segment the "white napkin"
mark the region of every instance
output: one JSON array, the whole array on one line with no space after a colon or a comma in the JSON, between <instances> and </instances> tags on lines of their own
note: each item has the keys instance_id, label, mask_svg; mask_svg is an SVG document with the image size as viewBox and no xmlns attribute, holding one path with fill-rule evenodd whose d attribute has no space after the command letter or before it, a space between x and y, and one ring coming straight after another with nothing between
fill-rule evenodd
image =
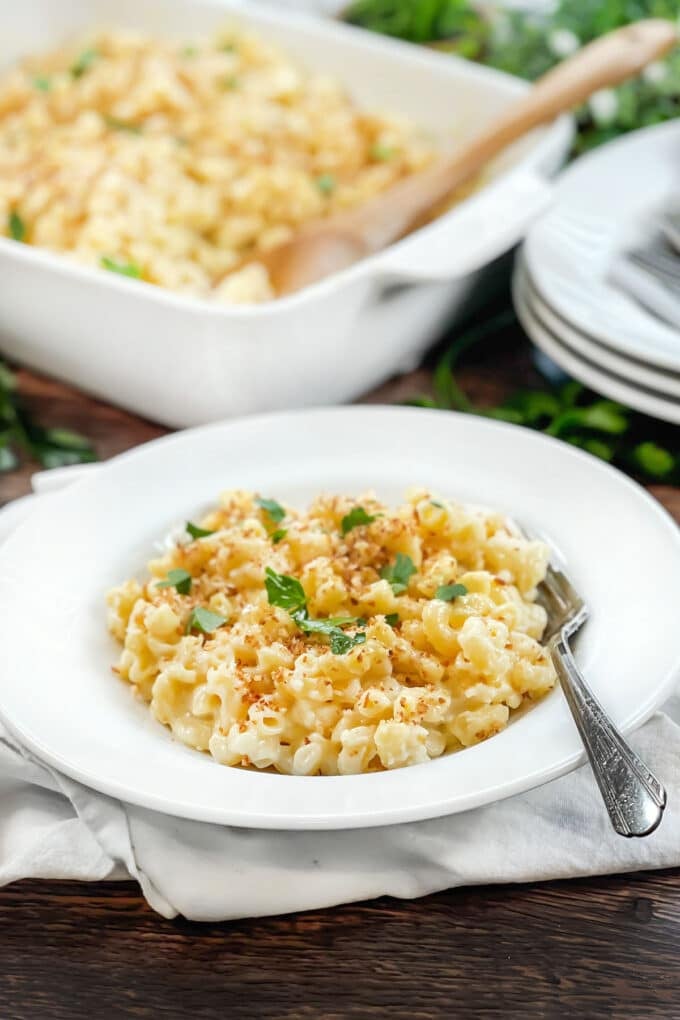
<instances>
[{"instance_id":1,"label":"white napkin","mask_svg":"<svg viewBox=\"0 0 680 1020\"><path fill-rule=\"evenodd\" d=\"M429 821L374 829L339 832L280 832L224 827L172 818L100 795L50 769L18 746L0 724L0 885L25 877L94 880L135 877L151 907L168 918L180 914L190 919L207 921L299 911L386 895L409 898L460 885L531 881L680 865L680 696L666 703L667 715L657 714L633 736L632 743L668 788L669 806L658 832L642 840L627 840L613 834L588 766L530 793L467 813ZM49 490L78 477L83 469L75 468L35 475L34 488L42 494L11 504L0 513L0 541L29 513L35 500L49 498Z\"/></svg>"}]
</instances>

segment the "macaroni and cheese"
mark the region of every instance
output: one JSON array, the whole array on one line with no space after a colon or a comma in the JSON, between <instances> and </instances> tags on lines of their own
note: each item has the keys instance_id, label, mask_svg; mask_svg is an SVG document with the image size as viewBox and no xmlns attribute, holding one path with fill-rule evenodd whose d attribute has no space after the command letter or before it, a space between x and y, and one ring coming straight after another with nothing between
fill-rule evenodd
<instances>
[{"instance_id":1,"label":"macaroni and cheese","mask_svg":"<svg viewBox=\"0 0 680 1020\"><path fill-rule=\"evenodd\" d=\"M149 564L149 579L128 581L108 593L109 629L123 647L116 671L149 705L153 715L187 745L210 753L218 762L299 775L351 774L416 764L482 741L506 727L512 711L552 689L556 679L550 658L540 641L546 622L545 611L533 599L547 568L548 550L544 543L522 539L504 516L437 499L422 490L410 492L406 503L391 510L370 493L357 500L344 496L320 496L303 513L246 492L227 492L217 507Z\"/></svg>"},{"instance_id":2,"label":"macaroni and cheese","mask_svg":"<svg viewBox=\"0 0 680 1020\"><path fill-rule=\"evenodd\" d=\"M67 255L71 259L187 294L222 303L257 302L274 297L265 266L257 255L288 240L303 223L362 202L430 162L435 148L403 118L361 111L337 82L324 74L306 72L275 46L251 34L229 28L210 40L176 42L124 31L98 31L51 52L33 56L0 75L0 235Z\"/></svg>"}]
</instances>

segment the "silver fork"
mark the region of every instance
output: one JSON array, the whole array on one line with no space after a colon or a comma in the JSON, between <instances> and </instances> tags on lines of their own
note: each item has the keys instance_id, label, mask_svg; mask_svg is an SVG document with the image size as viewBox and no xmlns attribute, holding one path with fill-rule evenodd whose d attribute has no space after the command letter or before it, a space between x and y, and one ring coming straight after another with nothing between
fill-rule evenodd
<instances>
[{"instance_id":1,"label":"silver fork","mask_svg":"<svg viewBox=\"0 0 680 1020\"><path fill-rule=\"evenodd\" d=\"M621 735L589 688L580 672L572 654L569 641L588 619L588 608L563 572L550 564L543 583L538 588L538 600L545 608L548 616L545 639L563 691L582 740L612 824L618 834L628 837L641 837L651 834L660 823L666 803L666 792L663 786L636 754Z\"/></svg>"}]
</instances>

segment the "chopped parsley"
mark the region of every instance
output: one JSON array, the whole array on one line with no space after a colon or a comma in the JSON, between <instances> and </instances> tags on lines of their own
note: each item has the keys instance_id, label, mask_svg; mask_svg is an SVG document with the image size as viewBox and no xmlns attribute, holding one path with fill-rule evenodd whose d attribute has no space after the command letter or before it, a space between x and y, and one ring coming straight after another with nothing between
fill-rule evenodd
<instances>
[{"instance_id":1,"label":"chopped parsley","mask_svg":"<svg viewBox=\"0 0 680 1020\"><path fill-rule=\"evenodd\" d=\"M181 56L185 58L195 58L198 54L198 50L195 46L191 45L186 45L181 51Z\"/></svg>"},{"instance_id":2,"label":"chopped parsley","mask_svg":"<svg viewBox=\"0 0 680 1020\"><path fill-rule=\"evenodd\" d=\"M235 75L227 75L221 79L220 83L222 88L227 91L237 90L240 84L240 79Z\"/></svg>"},{"instance_id":3,"label":"chopped parsley","mask_svg":"<svg viewBox=\"0 0 680 1020\"><path fill-rule=\"evenodd\" d=\"M460 596L466 595L469 592L465 585L457 583L458 584L453 584L443 585L437 588L435 595L436 599L449 602L454 600Z\"/></svg>"},{"instance_id":4,"label":"chopped parsley","mask_svg":"<svg viewBox=\"0 0 680 1020\"><path fill-rule=\"evenodd\" d=\"M272 499L258 497L254 501L259 508L266 512L272 521L279 524L286 516L286 510L276 501Z\"/></svg>"},{"instance_id":5,"label":"chopped parsley","mask_svg":"<svg viewBox=\"0 0 680 1020\"><path fill-rule=\"evenodd\" d=\"M445 505L439 501L435 500L430 500L430 504L435 507L441 509L446 509Z\"/></svg>"},{"instance_id":6,"label":"chopped parsley","mask_svg":"<svg viewBox=\"0 0 680 1020\"><path fill-rule=\"evenodd\" d=\"M166 579L157 583L156 587L163 589L164 588L174 587L179 594L189 594L192 586L192 579L190 574L183 568L175 568L168 571Z\"/></svg>"},{"instance_id":7,"label":"chopped parsley","mask_svg":"<svg viewBox=\"0 0 680 1020\"><path fill-rule=\"evenodd\" d=\"M48 92L51 90L51 79L44 75L37 75L32 80L32 85L37 91Z\"/></svg>"},{"instance_id":8,"label":"chopped parsley","mask_svg":"<svg viewBox=\"0 0 680 1020\"><path fill-rule=\"evenodd\" d=\"M110 115L104 115L103 119L107 126L113 130L125 132L132 134L139 135L142 133L141 126L132 122L122 120Z\"/></svg>"},{"instance_id":9,"label":"chopped parsley","mask_svg":"<svg viewBox=\"0 0 680 1020\"><path fill-rule=\"evenodd\" d=\"M197 605L192 611L188 618L185 629L185 634L195 630L208 635L223 626L229 621L226 618L205 608Z\"/></svg>"},{"instance_id":10,"label":"chopped parsley","mask_svg":"<svg viewBox=\"0 0 680 1020\"><path fill-rule=\"evenodd\" d=\"M395 595L403 594L407 589L409 581L412 575L417 572L416 568L410 556L398 552L394 563L383 567L380 571L380 577L387 580L390 584Z\"/></svg>"},{"instance_id":11,"label":"chopped parsley","mask_svg":"<svg viewBox=\"0 0 680 1020\"><path fill-rule=\"evenodd\" d=\"M215 534L214 530L205 529L187 520L186 525L186 532L194 539L200 539Z\"/></svg>"},{"instance_id":12,"label":"chopped parsley","mask_svg":"<svg viewBox=\"0 0 680 1020\"><path fill-rule=\"evenodd\" d=\"M270 536L273 544L278 544L287 534L287 529L276 529Z\"/></svg>"},{"instance_id":13,"label":"chopped parsley","mask_svg":"<svg viewBox=\"0 0 680 1020\"><path fill-rule=\"evenodd\" d=\"M140 279L142 274L140 267L133 263L129 262L125 262L105 256L101 256L100 263L103 269L131 278Z\"/></svg>"},{"instance_id":14,"label":"chopped parsley","mask_svg":"<svg viewBox=\"0 0 680 1020\"><path fill-rule=\"evenodd\" d=\"M86 49L80 53L70 68L71 75L74 79L78 79L90 69L95 60L99 57L99 53L93 49Z\"/></svg>"},{"instance_id":15,"label":"chopped parsley","mask_svg":"<svg viewBox=\"0 0 680 1020\"><path fill-rule=\"evenodd\" d=\"M295 578L276 572L268 566L265 571L265 587L267 592L269 604L288 611L291 615L301 610L307 611L307 599L301 583Z\"/></svg>"},{"instance_id":16,"label":"chopped parsley","mask_svg":"<svg viewBox=\"0 0 680 1020\"><path fill-rule=\"evenodd\" d=\"M370 150L370 157L375 161L386 162L392 159L396 154L396 148L380 143L375 143Z\"/></svg>"},{"instance_id":17,"label":"chopped parsley","mask_svg":"<svg viewBox=\"0 0 680 1020\"><path fill-rule=\"evenodd\" d=\"M331 174L325 173L319 176L316 180L316 186L321 193L325 195L331 195L337 186L336 178Z\"/></svg>"},{"instance_id":18,"label":"chopped parsley","mask_svg":"<svg viewBox=\"0 0 680 1020\"><path fill-rule=\"evenodd\" d=\"M395 612L385 615L385 620L388 625L394 628L398 625L399 621L399 614Z\"/></svg>"},{"instance_id":19,"label":"chopped parsley","mask_svg":"<svg viewBox=\"0 0 680 1020\"><path fill-rule=\"evenodd\" d=\"M341 525L342 536L344 536L355 527L370 524L376 520L379 515L370 515L362 506L357 506L342 518Z\"/></svg>"},{"instance_id":20,"label":"chopped parsley","mask_svg":"<svg viewBox=\"0 0 680 1020\"><path fill-rule=\"evenodd\" d=\"M16 211L17 210L12 210L9 215L8 220L8 225L9 233L13 240L23 242L26 234L26 229L24 221Z\"/></svg>"},{"instance_id":21,"label":"chopped parsley","mask_svg":"<svg viewBox=\"0 0 680 1020\"><path fill-rule=\"evenodd\" d=\"M308 614L307 599L302 585L296 578L277 573L268 566L265 571L265 586L270 604L287 611L302 633L326 636L330 639L331 651L335 654L345 654L354 647L367 641L365 632L359 631L353 635L346 634L341 628L365 622L355 617L338 617L321 620L311 619Z\"/></svg>"}]
</instances>

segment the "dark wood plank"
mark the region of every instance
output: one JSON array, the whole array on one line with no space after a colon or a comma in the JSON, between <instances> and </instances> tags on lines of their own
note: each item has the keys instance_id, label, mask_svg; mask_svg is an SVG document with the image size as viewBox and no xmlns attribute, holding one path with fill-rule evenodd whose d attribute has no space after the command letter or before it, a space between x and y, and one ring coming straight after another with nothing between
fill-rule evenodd
<instances>
[{"instance_id":1,"label":"dark wood plank","mask_svg":"<svg viewBox=\"0 0 680 1020\"><path fill-rule=\"evenodd\" d=\"M145 1017L238 1018L242 1020L386 1016L414 1020L442 1017L668 1018L680 1016L680 972L676 966L680 941L680 882L669 872L528 886L460 889L414 901L377 900L367 903L285 917L202 925L159 919L141 900L132 884L17 883L0 896L0 1001L5 1020Z\"/></svg>"}]
</instances>

